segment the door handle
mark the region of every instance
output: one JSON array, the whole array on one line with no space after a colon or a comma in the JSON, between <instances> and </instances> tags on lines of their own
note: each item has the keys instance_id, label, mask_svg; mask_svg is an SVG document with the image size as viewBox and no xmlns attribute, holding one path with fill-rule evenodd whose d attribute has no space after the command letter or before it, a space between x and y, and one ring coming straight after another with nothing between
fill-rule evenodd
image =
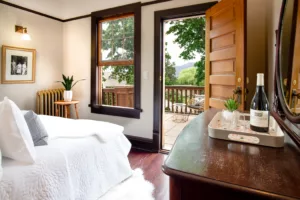
<instances>
[{"instance_id":1,"label":"door handle","mask_svg":"<svg viewBox=\"0 0 300 200\"><path fill-rule=\"evenodd\" d=\"M300 96L300 93L297 93L297 90L293 89L292 92L292 97L297 97L299 100Z\"/></svg>"},{"instance_id":2,"label":"door handle","mask_svg":"<svg viewBox=\"0 0 300 200\"><path fill-rule=\"evenodd\" d=\"M246 103L247 99L247 96L249 92L249 91L246 87L245 90L245 96L244 100Z\"/></svg>"},{"instance_id":3,"label":"door handle","mask_svg":"<svg viewBox=\"0 0 300 200\"><path fill-rule=\"evenodd\" d=\"M240 105L241 103L241 99L242 91L241 87L238 86L233 92L234 96L234 98Z\"/></svg>"}]
</instances>

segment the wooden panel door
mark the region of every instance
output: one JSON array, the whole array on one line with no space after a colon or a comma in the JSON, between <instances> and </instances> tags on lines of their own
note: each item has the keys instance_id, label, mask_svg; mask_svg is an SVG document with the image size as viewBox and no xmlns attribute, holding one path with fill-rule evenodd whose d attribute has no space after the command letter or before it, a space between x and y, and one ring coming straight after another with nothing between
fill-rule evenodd
<instances>
[{"instance_id":1,"label":"wooden panel door","mask_svg":"<svg viewBox=\"0 0 300 200\"><path fill-rule=\"evenodd\" d=\"M245 4L245 0L223 0L211 8L206 13L206 67L205 74L206 78L205 83L205 110L211 107L223 109L224 107L224 100L233 96L233 90L238 87L242 90L240 111L244 111L244 104L245 70Z\"/></svg>"}]
</instances>

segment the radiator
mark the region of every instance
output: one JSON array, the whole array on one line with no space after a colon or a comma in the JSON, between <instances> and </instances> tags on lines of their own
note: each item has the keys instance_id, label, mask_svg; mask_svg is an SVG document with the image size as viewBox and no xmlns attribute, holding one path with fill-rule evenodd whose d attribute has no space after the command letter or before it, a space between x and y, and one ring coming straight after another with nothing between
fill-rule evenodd
<instances>
[{"instance_id":1,"label":"radiator","mask_svg":"<svg viewBox=\"0 0 300 200\"><path fill-rule=\"evenodd\" d=\"M51 89L47 90L37 91L36 110L37 114L46 115L56 116L56 109L59 109L59 114L61 117L64 116L64 109L61 108L53 103L56 101L63 100L63 95L64 89Z\"/></svg>"}]
</instances>

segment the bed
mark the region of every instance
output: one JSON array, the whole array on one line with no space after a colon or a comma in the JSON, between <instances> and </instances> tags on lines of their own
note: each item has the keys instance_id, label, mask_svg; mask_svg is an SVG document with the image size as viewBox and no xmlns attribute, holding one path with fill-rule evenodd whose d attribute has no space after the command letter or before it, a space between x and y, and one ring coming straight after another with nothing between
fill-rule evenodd
<instances>
[{"instance_id":1,"label":"bed","mask_svg":"<svg viewBox=\"0 0 300 200\"><path fill-rule=\"evenodd\" d=\"M97 200L110 189L118 184L132 175L132 171L127 157L131 147L131 145L123 133L123 127L114 124L89 120L76 120L47 116L39 116L48 131L49 137L49 145L36 147L37 157L35 164L27 164L9 159L3 158L2 165L4 173L0 185L0 200Z\"/></svg>"}]
</instances>

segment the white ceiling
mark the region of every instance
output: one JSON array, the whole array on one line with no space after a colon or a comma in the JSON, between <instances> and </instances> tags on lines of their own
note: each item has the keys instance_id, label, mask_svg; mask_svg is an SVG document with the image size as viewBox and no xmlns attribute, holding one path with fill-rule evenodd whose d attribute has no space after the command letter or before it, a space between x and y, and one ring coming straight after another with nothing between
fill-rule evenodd
<instances>
[{"instance_id":1,"label":"white ceiling","mask_svg":"<svg viewBox=\"0 0 300 200\"><path fill-rule=\"evenodd\" d=\"M5 0L5 1L27 8L40 12L59 18L64 19L81 16L82 15L90 14L92 12L104 9L137 2L141 1L142 2L148 2L153 0Z\"/></svg>"},{"instance_id":2,"label":"white ceiling","mask_svg":"<svg viewBox=\"0 0 300 200\"><path fill-rule=\"evenodd\" d=\"M50 15L55 17L62 18L63 16L63 9L62 2L59 0L4 0L6 1L23 7L27 8Z\"/></svg>"}]
</instances>

